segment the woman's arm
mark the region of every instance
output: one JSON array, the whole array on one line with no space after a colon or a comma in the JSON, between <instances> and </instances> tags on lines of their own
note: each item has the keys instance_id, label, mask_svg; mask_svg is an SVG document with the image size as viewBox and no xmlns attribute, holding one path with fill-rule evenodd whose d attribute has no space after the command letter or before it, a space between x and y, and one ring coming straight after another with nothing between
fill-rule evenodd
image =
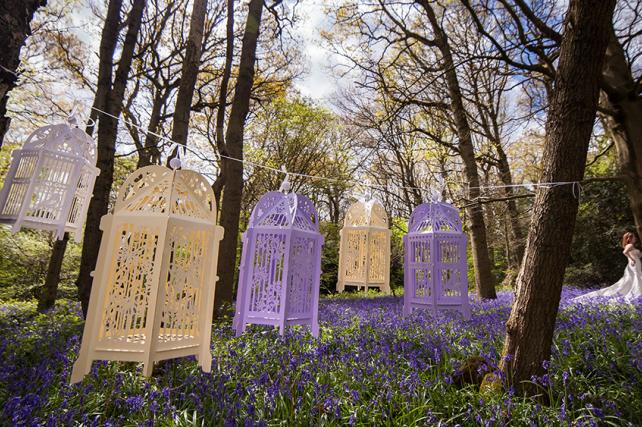
<instances>
[{"instance_id":1,"label":"woman's arm","mask_svg":"<svg viewBox=\"0 0 642 427\"><path fill-rule=\"evenodd\" d=\"M633 251L636 247L632 244L627 244L624 249L623 253L629 260L631 265L635 267L636 262L636 258L634 255Z\"/></svg>"}]
</instances>

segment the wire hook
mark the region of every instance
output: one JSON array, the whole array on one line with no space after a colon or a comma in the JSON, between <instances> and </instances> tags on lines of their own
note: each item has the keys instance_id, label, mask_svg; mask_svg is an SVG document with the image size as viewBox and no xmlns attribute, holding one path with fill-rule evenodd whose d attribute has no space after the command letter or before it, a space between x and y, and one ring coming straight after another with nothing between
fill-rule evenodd
<instances>
[{"instance_id":1,"label":"wire hook","mask_svg":"<svg viewBox=\"0 0 642 427\"><path fill-rule=\"evenodd\" d=\"M291 189L291 184L289 180L289 174L286 169L285 165L281 165L281 173L285 173L285 177L280 186L279 191L287 194Z\"/></svg>"}]
</instances>

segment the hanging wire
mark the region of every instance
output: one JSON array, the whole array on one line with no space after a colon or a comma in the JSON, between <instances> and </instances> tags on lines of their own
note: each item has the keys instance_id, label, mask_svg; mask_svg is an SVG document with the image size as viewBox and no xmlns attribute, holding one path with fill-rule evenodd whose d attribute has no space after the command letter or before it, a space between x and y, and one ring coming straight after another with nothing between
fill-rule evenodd
<instances>
[{"instance_id":1,"label":"hanging wire","mask_svg":"<svg viewBox=\"0 0 642 427\"><path fill-rule=\"evenodd\" d=\"M362 182L354 180L348 180L294 172L289 172L269 166L250 161L228 156L215 152L215 156L254 167L269 170L276 173L323 181L338 183L344 183L348 182L353 184L371 188L375 188L387 191L391 188L406 190L414 190L425 191L431 194L432 188L405 186L375 184L368 182ZM488 185L473 187L467 186L467 190L473 189L486 190L509 188L524 188L532 192L537 187L550 188L565 185L571 185L573 196L579 198L583 190L580 181L560 181L558 182L550 182L530 183L499 185ZM205 158L205 154L183 144L180 144L164 136L144 128L121 117L116 116L98 108L92 106L91 108L101 114L106 115L129 125L146 134L151 135L167 143L170 147L181 146L184 150L188 151L201 159ZM0 64L0 69L10 73L17 77L24 76L28 79L35 81L32 77L18 73Z\"/></svg>"},{"instance_id":2,"label":"hanging wire","mask_svg":"<svg viewBox=\"0 0 642 427\"><path fill-rule=\"evenodd\" d=\"M373 184L374 183L350 180L300 173L285 171L282 167L281 169L250 161L216 153L218 157L237 162L257 168L269 170L276 173L293 176L336 183L342 183L349 182L355 185L386 190L390 188L425 191L429 192L433 189L420 187ZM508 188L525 188L531 190L537 187L542 187L549 188L564 185L572 185L574 194L579 194L581 187L579 181L562 181L558 182L529 183L500 185L487 185L467 188L472 189L481 189L486 190ZM124 119L111 114L95 107L92 107L95 111L121 121L141 131L141 132L150 134L168 143L170 147L179 146L200 158L204 158L204 154L188 146L176 142L162 135L155 133Z\"/></svg>"}]
</instances>

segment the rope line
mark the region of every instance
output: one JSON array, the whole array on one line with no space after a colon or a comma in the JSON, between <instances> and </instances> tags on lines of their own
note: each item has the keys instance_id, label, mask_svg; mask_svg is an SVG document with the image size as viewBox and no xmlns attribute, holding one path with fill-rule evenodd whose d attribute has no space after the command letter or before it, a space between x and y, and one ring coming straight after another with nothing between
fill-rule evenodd
<instances>
[{"instance_id":1,"label":"rope line","mask_svg":"<svg viewBox=\"0 0 642 427\"><path fill-rule=\"evenodd\" d=\"M301 177L311 179L339 183L349 182L363 187L384 189L393 188L425 191L430 192L435 188L429 188L406 186L374 184L367 181L345 180L330 177L285 171L274 167L246 160L224 155L214 152L216 157L234 161L254 167L269 170L281 174ZM495 185L489 185L473 187L466 187L469 189L478 189L482 190L512 188L525 188L528 190L538 187L545 187L550 188L565 185L572 185L573 194L576 198L581 194L582 188L579 181L559 181L557 182L525 183L521 184ZM145 133L156 137L168 143L171 152L178 146L201 158L208 158L202 151L198 151L188 146L177 142L167 137L143 128L143 127L125 119L114 115L95 107L90 107L95 111L113 118L129 125Z\"/></svg>"},{"instance_id":2,"label":"rope line","mask_svg":"<svg viewBox=\"0 0 642 427\"><path fill-rule=\"evenodd\" d=\"M325 181L337 183L352 183L358 186L369 188L376 188L386 190L393 188L405 190L416 190L428 192L429 195L436 188L428 188L408 186L374 184L367 181L348 180L308 174L292 172L288 172L284 170L250 161L229 156L226 156L214 151L216 157L238 162L257 168L269 170L276 173L300 177L309 179ZM583 190L580 181L560 181L558 182L550 182L530 183L499 185L489 185L473 187L467 186L468 190L472 189L485 190L512 188L524 188L531 191L538 187L542 187L549 188L566 185L571 185L574 198L580 197ZM167 137L151 131L121 117L116 116L98 108L92 106L91 108L101 114L106 115L124 123L146 134L154 136L160 140L167 142L171 152L180 146L183 150L187 150L201 159L206 159L207 157L203 152L199 152L188 146L177 142ZM0 64L0 69L10 73L17 77L25 77L38 83L37 81L30 76L12 70Z\"/></svg>"}]
</instances>

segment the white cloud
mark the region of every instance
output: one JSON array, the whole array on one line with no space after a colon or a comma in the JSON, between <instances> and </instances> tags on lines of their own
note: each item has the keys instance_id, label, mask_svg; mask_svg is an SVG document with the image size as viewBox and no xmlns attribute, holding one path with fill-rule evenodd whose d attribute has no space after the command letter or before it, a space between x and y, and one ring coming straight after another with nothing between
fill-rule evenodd
<instances>
[{"instance_id":1,"label":"white cloud","mask_svg":"<svg viewBox=\"0 0 642 427\"><path fill-rule=\"evenodd\" d=\"M323 4L313 1L305 1L300 4L299 8L302 18L295 30L301 37L304 46L303 51L306 62L306 73L295 81L295 87L304 95L329 105L329 99L336 95L337 90L349 84L348 79L341 79L334 75L331 67L342 62L339 58L325 47L319 33L324 30L331 30L331 18L325 12Z\"/></svg>"}]
</instances>

